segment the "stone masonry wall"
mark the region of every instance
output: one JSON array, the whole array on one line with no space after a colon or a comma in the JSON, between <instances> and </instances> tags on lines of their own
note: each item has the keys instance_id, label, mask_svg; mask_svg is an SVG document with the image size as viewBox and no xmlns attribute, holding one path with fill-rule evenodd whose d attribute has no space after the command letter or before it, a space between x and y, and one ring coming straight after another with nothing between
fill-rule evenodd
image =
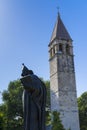
<instances>
[{"instance_id":1,"label":"stone masonry wall","mask_svg":"<svg viewBox=\"0 0 87 130\"><path fill-rule=\"evenodd\" d=\"M69 56L61 54L59 54L52 57L54 58L50 60L50 78L51 94L51 109L52 111L56 110L60 112L60 117L64 126L66 129L71 128L71 130L80 130L79 125L78 109L77 104L77 100L76 87L75 74L74 69L73 56Z\"/></svg>"}]
</instances>

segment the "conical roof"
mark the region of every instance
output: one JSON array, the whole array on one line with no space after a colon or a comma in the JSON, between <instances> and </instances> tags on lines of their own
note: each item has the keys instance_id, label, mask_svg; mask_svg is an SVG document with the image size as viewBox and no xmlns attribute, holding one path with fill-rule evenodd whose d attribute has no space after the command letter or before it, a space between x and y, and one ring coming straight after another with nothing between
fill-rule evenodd
<instances>
[{"instance_id":1,"label":"conical roof","mask_svg":"<svg viewBox=\"0 0 87 130\"><path fill-rule=\"evenodd\" d=\"M69 34L62 21L60 17L60 14L58 14L58 17L55 25L54 28L51 38L50 43L55 39L59 39L68 40L72 40Z\"/></svg>"}]
</instances>

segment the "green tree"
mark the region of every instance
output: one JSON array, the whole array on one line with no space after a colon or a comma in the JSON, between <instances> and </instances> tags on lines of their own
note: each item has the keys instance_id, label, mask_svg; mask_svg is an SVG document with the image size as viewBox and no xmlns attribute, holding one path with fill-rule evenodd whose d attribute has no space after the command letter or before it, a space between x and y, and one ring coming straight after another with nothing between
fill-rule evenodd
<instances>
[{"instance_id":1,"label":"green tree","mask_svg":"<svg viewBox=\"0 0 87 130\"><path fill-rule=\"evenodd\" d=\"M23 88L20 81L19 80L11 82L10 82L8 86L8 90L3 92L2 97L3 95L3 100L4 104L3 102L2 107L5 108L1 111L6 114L4 114L5 121L5 125L7 130L12 130L16 129L14 130L20 129L18 130L22 129L23 123L22 124L23 120L23 116L22 103L22 98Z\"/></svg>"},{"instance_id":2,"label":"green tree","mask_svg":"<svg viewBox=\"0 0 87 130\"><path fill-rule=\"evenodd\" d=\"M3 113L0 112L0 130L3 130L4 128L4 124L3 126L4 122L3 117Z\"/></svg>"},{"instance_id":3,"label":"green tree","mask_svg":"<svg viewBox=\"0 0 87 130\"><path fill-rule=\"evenodd\" d=\"M62 124L60 119L60 115L57 111L53 111L53 115L52 113L53 117L52 122L52 130L65 130Z\"/></svg>"},{"instance_id":4,"label":"green tree","mask_svg":"<svg viewBox=\"0 0 87 130\"><path fill-rule=\"evenodd\" d=\"M79 111L80 125L80 129L83 130L87 130L87 92L84 92L78 99L78 105Z\"/></svg>"},{"instance_id":5,"label":"green tree","mask_svg":"<svg viewBox=\"0 0 87 130\"><path fill-rule=\"evenodd\" d=\"M6 118L6 105L2 104L0 105L0 130L1 130L2 127L3 129L4 130L5 130L6 126L7 119Z\"/></svg>"}]
</instances>

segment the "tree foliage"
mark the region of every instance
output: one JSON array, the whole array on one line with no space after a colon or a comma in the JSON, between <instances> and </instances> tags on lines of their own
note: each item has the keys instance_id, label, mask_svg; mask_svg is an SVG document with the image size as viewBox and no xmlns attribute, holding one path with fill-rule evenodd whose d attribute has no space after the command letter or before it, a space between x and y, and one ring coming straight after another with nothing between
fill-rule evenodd
<instances>
[{"instance_id":1,"label":"tree foliage","mask_svg":"<svg viewBox=\"0 0 87 130\"><path fill-rule=\"evenodd\" d=\"M23 121L23 117L22 102L22 97L23 89L19 80L15 80L17 81L10 82L8 86L8 90L4 91L2 95L3 99L3 103L4 102L0 108L0 110L3 114L4 116L4 122L6 130L12 130L16 129L14 130L20 129L18 130L22 129Z\"/></svg>"},{"instance_id":2,"label":"tree foliage","mask_svg":"<svg viewBox=\"0 0 87 130\"><path fill-rule=\"evenodd\" d=\"M65 130L63 126L59 116L61 115L56 111L53 111L53 115L52 113L53 117L52 122L52 130Z\"/></svg>"},{"instance_id":3,"label":"tree foliage","mask_svg":"<svg viewBox=\"0 0 87 130\"><path fill-rule=\"evenodd\" d=\"M87 92L84 92L78 99L78 105L79 111L80 125L80 129L83 130L87 130Z\"/></svg>"},{"instance_id":4,"label":"tree foliage","mask_svg":"<svg viewBox=\"0 0 87 130\"><path fill-rule=\"evenodd\" d=\"M4 128L4 121L3 114L4 113L0 112L0 130L3 130Z\"/></svg>"}]
</instances>

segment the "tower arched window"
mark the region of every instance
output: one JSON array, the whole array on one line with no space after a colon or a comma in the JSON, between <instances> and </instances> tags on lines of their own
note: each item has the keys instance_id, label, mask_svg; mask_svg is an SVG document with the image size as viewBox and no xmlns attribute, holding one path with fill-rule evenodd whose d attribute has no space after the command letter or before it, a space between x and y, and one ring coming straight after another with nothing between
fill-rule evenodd
<instances>
[{"instance_id":1,"label":"tower arched window","mask_svg":"<svg viewBox=\"0 0 87 130\"><path fill-rule=\"evenodd\" d=\"M53 53L55 56L55 45L53 48Z\"/></svg>"},{"instance_id":2,"label":"tower arched window","mask_svg":"<svg viewBox=\"0 0 87 130\"><path fill-rule=\"evenodd\" d=\"M70 47L67 43L66 48L66 54L70 54Z\"/></svg>"},{"instance_id":3,"label":"tower arched window","mask_svg":"<svg viewBox=\"0 0 87 130\"><path fill-rule=\"evenodd\" d=\"M50 58L52 58L52 48L50 51Z\"/></svg>"},{"instance_id":4,"label":"tower arched window","mask_svg":"<svg viewBox=\"0 0 87 130\"><path fill-rule=\"evenodd\" d=\"M62 53L63 51L63 47L61 43L59 45L59 53Z\"/></svg>"}]
</instances>

